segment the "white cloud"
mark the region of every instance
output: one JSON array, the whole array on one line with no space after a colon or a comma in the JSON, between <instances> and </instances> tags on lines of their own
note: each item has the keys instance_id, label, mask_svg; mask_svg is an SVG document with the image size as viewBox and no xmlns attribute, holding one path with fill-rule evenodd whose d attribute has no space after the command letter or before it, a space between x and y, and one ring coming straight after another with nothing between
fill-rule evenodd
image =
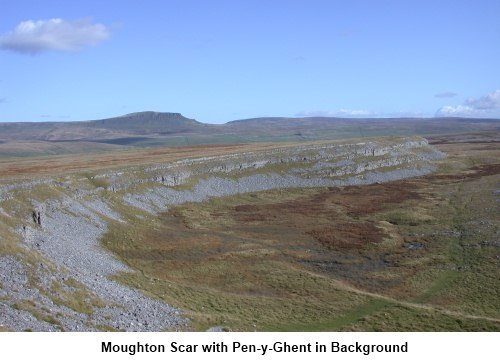
<instances>
[{"instance_id":1,"label":"white cloud","mask_svg":"<svg viewBox=\"0 0 500 362\"><path fill-rule=\"evenodd\" d=\"M335 111L305 111L299 112L294 115L297 117L329 117L352 118L414 118L427 117L430 115L420 112L406 111L384 112L378 112L366 110L359 110L342 109Z\"/></svg>"},{"instance_id":2,"label":"white cloud","mask_svg":"<svg viewBox=\"0 0 500 362\"><path fill-rule=\"evenodd\" d=\"M22 22L12 31L0 36L0 48L22 53L34 54L46 51L54 51L73 52L81 50L84 46L95 45L109 38L110 36L110 30L105 26L101 24L93 24L88 20L69 21L61 19L51 19L49 20L30 20Z\"/></svg>"},{"instance_id":3,"label":"white cloud","mask_svg":"<svg viewBox=\"0 0 500 362\"><path fill-rule=\"evenodd\" d=\"M435 116L440 117L497 117L500 113L500 90L495 90L495 91L485 96L477 98L470 98L465 101L464 104L453 106L449 105L442 107L436 112Z\"/></svg>"},{"instance_id":4,"label":"white cloud","mask_svg":"<svg viewBox=\"0 0 500 362\"><path fill-rule=\"evenodd\" d=\"M472 107L461 105L457 105L459 106L446 106L442 107L436 112L436 116L439 117L471 117L476 116L476 112Z\"/></svg>"},{"instance_id":5,"label":"white cloud","mask_svg":"<svg viewBox=\"0 0 500 362\"><path fill-rule=\"evenodd\" d=\"M482 97L477 99L469 98L465 103L466 105L478 110L493 110L500 109L500 90L495 90L494 92Z\"/></svg>"},{"instance_id":6,"label":"white cloud","mask_svg":"<svg viewBox=\"0 0 500 362\"><path fill-rule=\"evenodd\" d=\"M373 113L369 111L365 110L354 110L344 109L340 109L337 113L341 115L343 115L353 117L364 117L368 116L373 115Z\"/></svg>"}]
</instances>

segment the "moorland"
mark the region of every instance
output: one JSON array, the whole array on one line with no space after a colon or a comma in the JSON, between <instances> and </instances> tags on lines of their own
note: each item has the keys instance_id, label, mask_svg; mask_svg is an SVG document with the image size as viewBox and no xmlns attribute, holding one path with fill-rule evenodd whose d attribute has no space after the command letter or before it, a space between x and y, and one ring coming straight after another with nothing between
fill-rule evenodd
<instances>
[{"instance_id":1,"label":"moorland","mask_svg":"<svg viewBox=\"0 0 500 362\"><path fill-rule=\"evenodd\" d=\"M7 330L181 330L284 331L500 331L500 224L500 124L499 120L437 119L364 120L271 118L236 121L223 125L206 125L175 114L144 112L108 120L54 124L0 124L0 328Z\"/></svg>"}]
</instances>

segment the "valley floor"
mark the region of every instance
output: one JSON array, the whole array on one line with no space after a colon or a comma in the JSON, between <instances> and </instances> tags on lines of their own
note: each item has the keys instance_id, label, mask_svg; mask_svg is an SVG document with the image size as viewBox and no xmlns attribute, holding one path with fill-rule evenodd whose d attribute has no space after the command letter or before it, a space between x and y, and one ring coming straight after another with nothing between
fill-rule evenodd
<instances>
[{"instance_id":1,"label":"valley floor","mask_svg":"<svg viewBox=\"0 0 500 362\"><path fill-rule=\"evenodd\" d=\"M0 306L0 323L8 330L149 330L318 331L465 331L500 330L500 263L499 259L500 151L495 143L463 142L455 137L433 141L448 157L443 159L432 148L415 154L380 143L351 163L344 158L325 161L322 149L300 149L305 160L291 157L297 150L277 152L290 156L286 163L242 164L239 158L225 156L230 151L245 151L239 146L210 147L201 162L178 165L171 180L159 165L127 170L143 182L125 184L121 163L108 156L103 157L106 166L64 176L41 178L35 184L31 177L15 183L6 180L1 189ZM345 172L334 180L324 181L324 166ZM273 147L251 145L245 158L257 151L272 152L265 157L275 157ZM208 156L226 157L222 168ZM11 163L9 177L18 177ZM205 178L205 167L210 167L211 178ZM140 166L142 157L130 155ZM158 188L154 182L173 184ZM56 169L70 168L62 162ZM410 147L428 147L417 142ZM177 157L166 153L157 157ZM148 172L155 173L153 182Z\"/></svg>"}]
</instances>

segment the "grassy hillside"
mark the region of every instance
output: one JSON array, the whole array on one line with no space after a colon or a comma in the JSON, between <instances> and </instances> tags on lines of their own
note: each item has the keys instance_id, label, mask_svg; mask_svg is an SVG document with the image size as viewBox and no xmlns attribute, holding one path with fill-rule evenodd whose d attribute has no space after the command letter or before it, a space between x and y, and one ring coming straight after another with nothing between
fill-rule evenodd
<instances>
[{"instance_id":1,"label":"grassy hillside","mask_svg":"<svg viewBox=\"0 0 500 362\"><path fill-rule=\"evenodd\" d=\"M305 143L216 145L125 150L4 160L0 160L0 286L3 323L16 330L151 330L174 329L203 330L211 328L239 331L348 331L352 330L415 331L500 331L498 255L498 184L500 157L495 134L436 136L430 141L449 155L445 160L419 137ZM431 163L438 167L437 173L401 180L409 170L432 170ZM387 182L391 177L372 178L375 173L399 173L398 181ZM323 188L315 181L330 177L340 181ZM99 243L130 267L126 270L105 252ZM178 312L163 304L155 304L159 299L183 310ZM127 289L127 285L153 298L148 299ZM182 313L192 322L182 321ZM361 185L370 179L373 185Z\"/></svg>"},{"instance_id":2,"label":"grassy hillside","mask_svg":"<svg viewBox=\"0 0 500 362\"><path fill-rule=\"evenodd\" d=\"M230 330L293 331L471 331L500 330L499 278L495 237L498 227L498 202L493 196L497 192L500 156L493 145L442 145L451 157L441 162L439 174L383 184L337 188L275 190L217 198L201 203L189 203L171 209L159 217L136 222L134 229L112 225L102 243L139 272L118 275L117 279L186 310L198 330L219 326Z\"/></svg>"},{"instance_id":3,"label":"grassy hillside","mask_svg":"<svg viewBox=\"0 0 500 362\"><path fill-rule=\"evenodd\" d=\"M431 118L357 119L320 117L296 118L259 118L234 121L223 124L206 124L185 117L178 113L139 112L107 119L78 122L10 123L0 123L0 158L9 157L30 157L38 151L38 155L63 154L73 154L95 150L100 152L108 150L105 145L111 145L110 149L135 147L139 148L212 144L252 143L257 142L292 142L322 140L334 140L382 136L420 135L425 136L458 134L491 134L500 131L500 121L493 119ZM36 150L30 143L37 143Z\"/></svg>"}]
</instances>

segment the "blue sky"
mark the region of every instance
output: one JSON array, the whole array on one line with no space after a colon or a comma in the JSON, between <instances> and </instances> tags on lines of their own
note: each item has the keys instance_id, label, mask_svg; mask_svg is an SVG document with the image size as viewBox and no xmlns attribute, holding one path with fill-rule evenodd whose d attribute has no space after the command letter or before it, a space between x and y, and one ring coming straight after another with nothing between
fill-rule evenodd
<instances>
[{"instance_id":1,"label":"blue sky","mask_svg":"<svg viewBox=\"0 0 500 362\"><path fill-rule=\"evenodd\" d=\"M453 116L500 117L500 0L413 1L365 0L335 1L188 1L113 1L0 0L0 121L60 121L97 119L146 110L177 112L203 122L221 123L236 119L266 116L304 116L313 115L336 116Z\"/></svg>"}]
</instances>

